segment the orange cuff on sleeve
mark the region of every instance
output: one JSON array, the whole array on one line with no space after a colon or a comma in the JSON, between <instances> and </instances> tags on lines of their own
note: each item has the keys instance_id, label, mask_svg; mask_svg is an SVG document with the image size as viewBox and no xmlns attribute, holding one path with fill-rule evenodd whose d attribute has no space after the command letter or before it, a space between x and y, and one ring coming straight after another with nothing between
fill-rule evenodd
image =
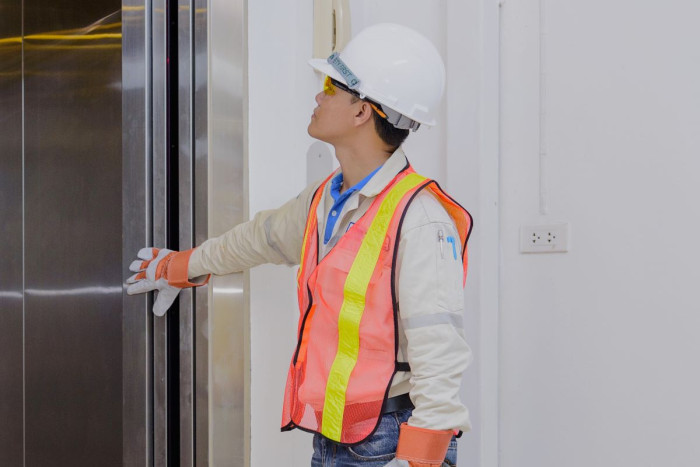
<instances>
[{"instance_id":1,"label":"orange cuff on sleeve","mask_svg":"<svg viewBox=\"0 0 700 467\"><path fill-rule=\"evenodd\" d=\"M194 248L189 250L180 252L176 252L169 264L167 272L169 285L181 288L204 286L211 279L209 274L203 282L195 283L189 281L188 274L188 266L190 257L195 250Z\"/></svg>"},{"instance_id":2,"label":"orange cuff on sleeve","mask_svg":"<svg viewBox=\"0 0 700 467\"><path fill-rule=\"evenodd\" d=\"M453 434L453 430L434 430L410 426L404 422L400 428L400 432L397 449L396 458L410 461L412 463L441 466L443 462Z\"/></svg>"}]
</instances>

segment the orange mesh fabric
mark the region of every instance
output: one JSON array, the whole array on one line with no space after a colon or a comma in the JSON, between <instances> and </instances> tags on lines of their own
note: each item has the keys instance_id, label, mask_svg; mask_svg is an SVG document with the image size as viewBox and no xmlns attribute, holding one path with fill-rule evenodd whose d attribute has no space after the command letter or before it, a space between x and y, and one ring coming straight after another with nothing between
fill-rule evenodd
<instances>
[{"instance_id":1,"label":"orange mesh fabric","mask_svg":"<svg viewBox=\"0 0 700 467\"><path fill-rule=\"evenodd\" d=\"M282 430L297 428L318 433L343 444L360 443L375 430L396 366L396 327L392 294L392 273L394 252L401 218L416 191L434 184L407 168L373 201L369 209L341 238L332 250L319 262L317 257L318 227L316 212L325 184L315 194L309 213L298 280L300 315L298 345L289 368L282 419ZM341 397L337 397L337 380L330 381L347 344L347 334L342 331L347 325L345 311L349 301L362 304L357 325L359 342L351 358L351 366L343 366L350 374L346 386L342 386ZM358 253L371 236L379 259L366 270L368 282L362 296L356 297L346 282L357 268ZM469 216L437 188L438 197L449 212L461 215L461 219L455 219L463 241L468 237L465 220ZM377 237L375 218L387 220L385 237ZM392 206L389 216L385 217L387 205ZM386 198L390 203L381 207Z\"/></svg>"},{"instance_id":2,"label":"orange mesh fabric","mask_svg":"<svg viewBox=\"0 0 700 467\"><path fill-rule=\"evenodd\" d=\"M455 201L441 189L437 183L431 183L428 187L438 199L454 221L460 236L461 241L463 268L463 286L466 281L467 270L468 266L468 257L467 242L472 230L472 218L468 211Z\"/></svg>"}]
</instances>

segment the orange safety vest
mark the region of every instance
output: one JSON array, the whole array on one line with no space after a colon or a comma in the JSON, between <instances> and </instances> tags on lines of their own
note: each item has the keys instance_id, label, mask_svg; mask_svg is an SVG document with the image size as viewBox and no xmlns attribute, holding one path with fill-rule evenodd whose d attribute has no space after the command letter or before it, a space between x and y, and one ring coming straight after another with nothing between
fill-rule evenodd
<instances>
[{"instance_id":1,"label":"orange safety vest","mask_svg":"<svg viewBox=\"0 0 700 467\"><path fill-rule=\"evenodd\" d=\"M467 242L473 222L468 212L441 190L437 183L416 174L408 164L375 199L367 211L339 240L329 253L318 262L318 229L317 208L329 178L320 186L313 196L305 231L298 277L298 297L301 314L298 329L298 344L289 369L283 408L282 431L298 428L320 434L331 440L347 445L360 443L372 434L378 425L394 374L398 371L408 371L408 365L397 361L398 340L396 292L394 288L395 266L402 221L410 203L421 190L428 189L436 196L455 222L460 236L465 280L467 267Z\"/></svg>"}]
</instances>

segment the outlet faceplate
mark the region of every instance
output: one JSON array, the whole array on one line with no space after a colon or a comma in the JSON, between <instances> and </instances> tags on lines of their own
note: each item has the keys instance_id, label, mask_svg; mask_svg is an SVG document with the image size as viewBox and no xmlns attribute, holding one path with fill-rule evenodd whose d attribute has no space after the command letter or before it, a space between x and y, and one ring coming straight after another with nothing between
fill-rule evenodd
<instances>
[{"instance_id":1,"label":"outlet faceplate","mask_svg":"<svg viewBox=\"0 0 700 467\"><path fill-rule=\"evenodd\" d=\"M522 225L520 235L520 251L523 253L537 253L566 252L569 248L569 223L558 223L556 224L528 225Z\"/></svg>"}]
</instances>

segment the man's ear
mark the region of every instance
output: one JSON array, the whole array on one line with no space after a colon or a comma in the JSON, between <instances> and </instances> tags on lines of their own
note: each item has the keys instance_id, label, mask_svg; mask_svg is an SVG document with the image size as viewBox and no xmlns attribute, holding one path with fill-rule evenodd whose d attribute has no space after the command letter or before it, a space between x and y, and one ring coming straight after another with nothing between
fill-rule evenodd
<instances>
[{"instance_id":1,"label":"man's ear","mask_svg":"<svg viewBox=\"0 0 700 467\"><path fill-rule=\"evenodd\" d=\"M372 108L370 104L365 101L361 101L357 111L354 117L357 127L363 124L372 118Z\"/></svg>"}]
</instances>

